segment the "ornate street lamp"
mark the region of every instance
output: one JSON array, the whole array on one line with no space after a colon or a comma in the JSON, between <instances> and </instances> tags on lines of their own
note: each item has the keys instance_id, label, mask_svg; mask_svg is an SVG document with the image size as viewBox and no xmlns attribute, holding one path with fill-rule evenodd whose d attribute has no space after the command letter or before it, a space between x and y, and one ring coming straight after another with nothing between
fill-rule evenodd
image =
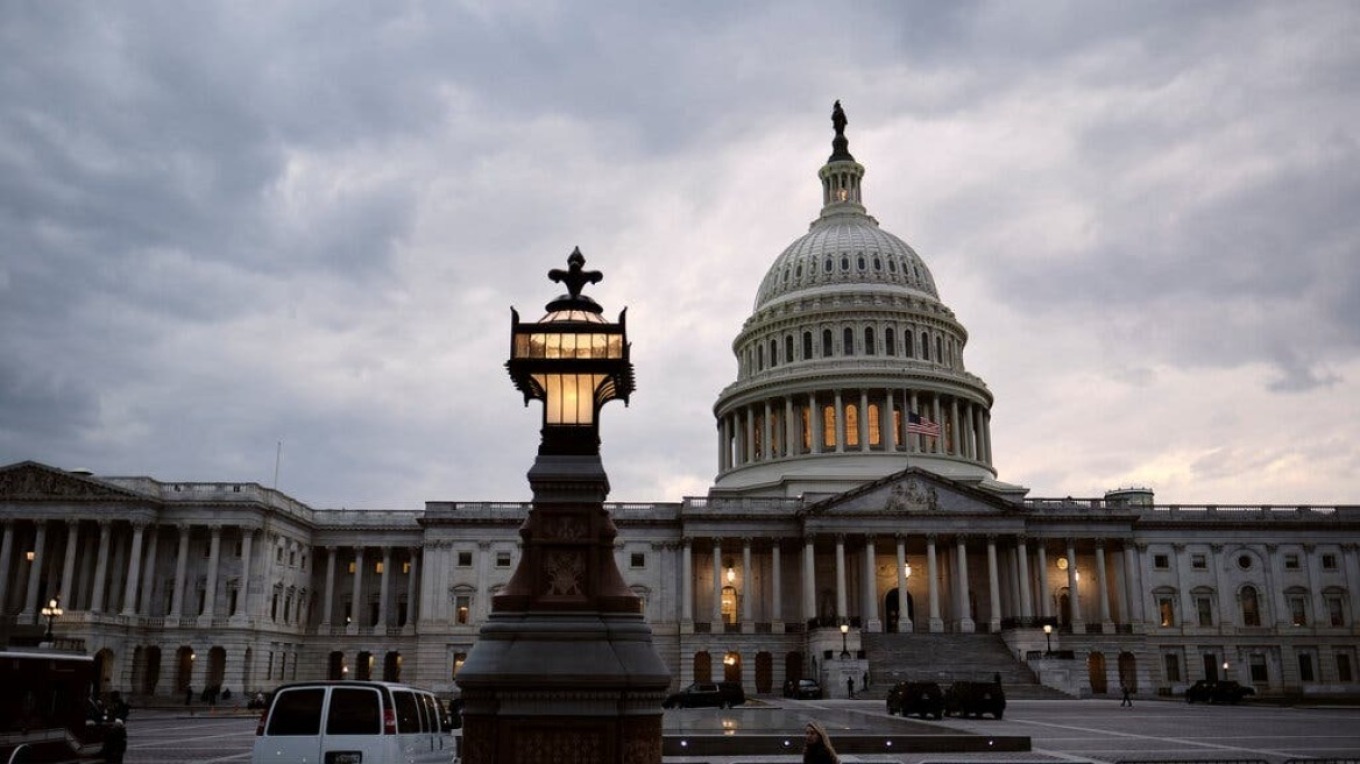
<instances>
[{"instance_id":1,"label":"ornate street lamp","mask_svg":"<svg viewBox=\"0 0 1360 764\"><path fill-rule=\"evenodd\" d=\"M54 597L40 610L41 616L47 619L47 628L44 640L49 643L54 641L54 637L53 626L56 619L64 615L64 611L59 605L59 597Z\"/></svg>"},{"instance_id":2,"label":"ornate street lamp","mask_svg":"<svg viewBox=\"0 0 1360 764\"><path fill-rule=\"evenodd\" d=\"M617 530L603 504L610 486L600 458L598 419L602 406L615 398L626 402L635 387L623 312L615 324L604 319L602 308L580 290L603 279L599 271L586 271L579 248L568 257L568 270L550 270L548 278L564 284L569 291L546 305L546 314L536 322L523 322L512 309L511 353L505 368L526 401L543 400L541 443L528 476L534 504L520 531L524 551L508 584L492 601L492 610L457 677L464 703L463 761L473 764L496 762L556 762L569 750L576 759L614 763L661 762L661 704L671 676L656 651L637 596L627 587L613 557Z\"/></svg>"},{"instance_id":3,"label":"ornate street lamp","mask_svg":"<svg viewBox=\"0 0 1360 764\"><path fill-rule=\"evenodd\" d=\"M839 627L842 635L842 650L840 655L841 659L848 659L850 656L847 646L847 636L850 628L848 624L843 622Z\"/></svg>"},{"instance_id":4,"label":"ornate street lamp","mask_svg":"<svg viewBox=\"0 0 1360 764\"><path fill-rule=\"evenodd\" d=\"M1051 655L1052 652L1051 647L1051 635L1054 627L1050 624L1044 624L1043 631L1046 637L1047 646L1046 649L1046 655Z\"/></svg>"}]
</instances>

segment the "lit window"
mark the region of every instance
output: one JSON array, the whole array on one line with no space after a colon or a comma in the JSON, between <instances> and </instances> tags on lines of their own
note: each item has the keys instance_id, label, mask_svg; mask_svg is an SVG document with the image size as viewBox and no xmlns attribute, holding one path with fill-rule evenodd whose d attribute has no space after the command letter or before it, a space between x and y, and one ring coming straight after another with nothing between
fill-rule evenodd
<instances>
[{"instance_id":1,"label":"lit window","mask_svg":"<svg viewBox=\"0 0 1360 764\"><path fill-rule=\"evenodd\" d=\"M1169 596L1163 596L1158 599L1158 605L1160 617L1160 625L1164 627L1171 627L1175 625L1174 608L1174 600Z\"/></svg>"},{"instance_id":2,"label":"lit window","mask_svg":"<svg viewBox=\"0 0 1360 764\"><path fill-rule=\"evenodd\" d=\"M882 445L880 427L880 410L877 404L870 404L867 409L868 440L871 447L877 447Z\"/></svg>"},{"instance_id":3,"label":"lit window","mask_svg":"<svg viewBox=\"0 0 1360 764\"><path fill-rule=\"evenodd\" d=\"M470 620L471 595L456 595L455 600L456 624L468 624Z\"/></svg>"},{"instance_id":4,"label":"lit window","mask_svg":"<svg viewBox=\"0 0 1360 764\"><path fill-rule=\"evenodd\" d=\"M844 408L845 412L846 428L846 446L855 447L859 445L859 426L858 407L854 404L847 404Z\"/></svg>"}]
</instances>

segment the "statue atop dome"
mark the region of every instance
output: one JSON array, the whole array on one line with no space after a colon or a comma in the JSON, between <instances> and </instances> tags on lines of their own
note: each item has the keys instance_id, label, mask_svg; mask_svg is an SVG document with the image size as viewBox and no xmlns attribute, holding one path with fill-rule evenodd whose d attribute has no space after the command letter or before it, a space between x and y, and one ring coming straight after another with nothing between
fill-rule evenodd
<instances>
[{"instance_id":1,"label":"statue atop dome","mask_svg":"<svg viewBox=\"0 0 1360 764\"><path fill-rule=\"evenodd\" d=\"M833 152L827 162L848 161L855 161L853 157L848 150L848 140L843 133L848 122L844 111L839 100L835 100L833 107L832 118L835 135L833 142Z\"/></svg>"}]
</instances>

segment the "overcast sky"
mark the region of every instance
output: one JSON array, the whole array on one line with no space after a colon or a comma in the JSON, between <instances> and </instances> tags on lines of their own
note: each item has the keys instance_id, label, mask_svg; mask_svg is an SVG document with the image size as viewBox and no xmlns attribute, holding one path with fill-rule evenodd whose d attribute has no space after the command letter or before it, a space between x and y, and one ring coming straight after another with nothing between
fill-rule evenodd
<instances>
[{"instance_id":1,"label":"overcast sky","mask_svg":"<svg viewBox=\"0 0 1360 764\"><path fill-rule=\"evenodd\" d=\"M664 11L629 2L14 3L0 8L0 465L22 460L172 481L253 481L276 487L314 507L420 508L425 500L526 500L541 408L526 407L504 372L512 305L532 320L561 288L545 278L577 245L606 279L588 290L612 316L627 306L638 385L631 407L608 405L601 433L615 501L670 501L707 492L717 468L712 403L737 372L731 348L767 267L819 212L818 169L830 153L832 101L842 100L870 214L924 257L944 299L971 334L964 361L993 390L993 452L1000 479L1030 487L1032 496L1093 496L1120 485L1151 485L1161 503L1360 504L1360 2L672 3Z\"/></svg>"}]
</instances>

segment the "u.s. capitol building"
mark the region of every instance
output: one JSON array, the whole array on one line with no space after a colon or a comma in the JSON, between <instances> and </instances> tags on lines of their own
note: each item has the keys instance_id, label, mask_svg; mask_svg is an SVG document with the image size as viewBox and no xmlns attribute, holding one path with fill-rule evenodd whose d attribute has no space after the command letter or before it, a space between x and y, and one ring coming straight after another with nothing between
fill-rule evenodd
<instances>
[{"instance_id":1,"label":"u.s. capitol building","mask_svg":"<svg viewBox=\"0 0 1360 764\"><path fill-rule=\"evenodd\" d=\"M1231 678L1267 693L1356 693L1360 600L1360 506L1164 506L1145 488L1120 489L1096 498L1030 499L1027 488L1000 481L993 465L989 387L964 366L967 330L943 302L925 260L868 214L861 182L866 169L851 156L838 106L832 155L819 172L824 205L808 231L773 260L734 344L739 373L714 404L718 475L708 495L651 504L609 505L619 529L616 563L643 606L674 681L740 679L749 693L778 693L786 680L812 675L835 695L911 676L942 679L1001 674L1008 686L1100 695L1128 683L1138 694L1178 692L1199 678ZM0 468L0 624L12 644L45 639L43 608L60 597L53 641L97 655L106 690L180 697L186 687L252 692L305 678L389 678L448 691L519 554L517 531L529 506L513 503L434 501L411 511L323 510L254 483L175 483L144 477L108 477L24 461Z\"/></svg>"}]
</instances>

